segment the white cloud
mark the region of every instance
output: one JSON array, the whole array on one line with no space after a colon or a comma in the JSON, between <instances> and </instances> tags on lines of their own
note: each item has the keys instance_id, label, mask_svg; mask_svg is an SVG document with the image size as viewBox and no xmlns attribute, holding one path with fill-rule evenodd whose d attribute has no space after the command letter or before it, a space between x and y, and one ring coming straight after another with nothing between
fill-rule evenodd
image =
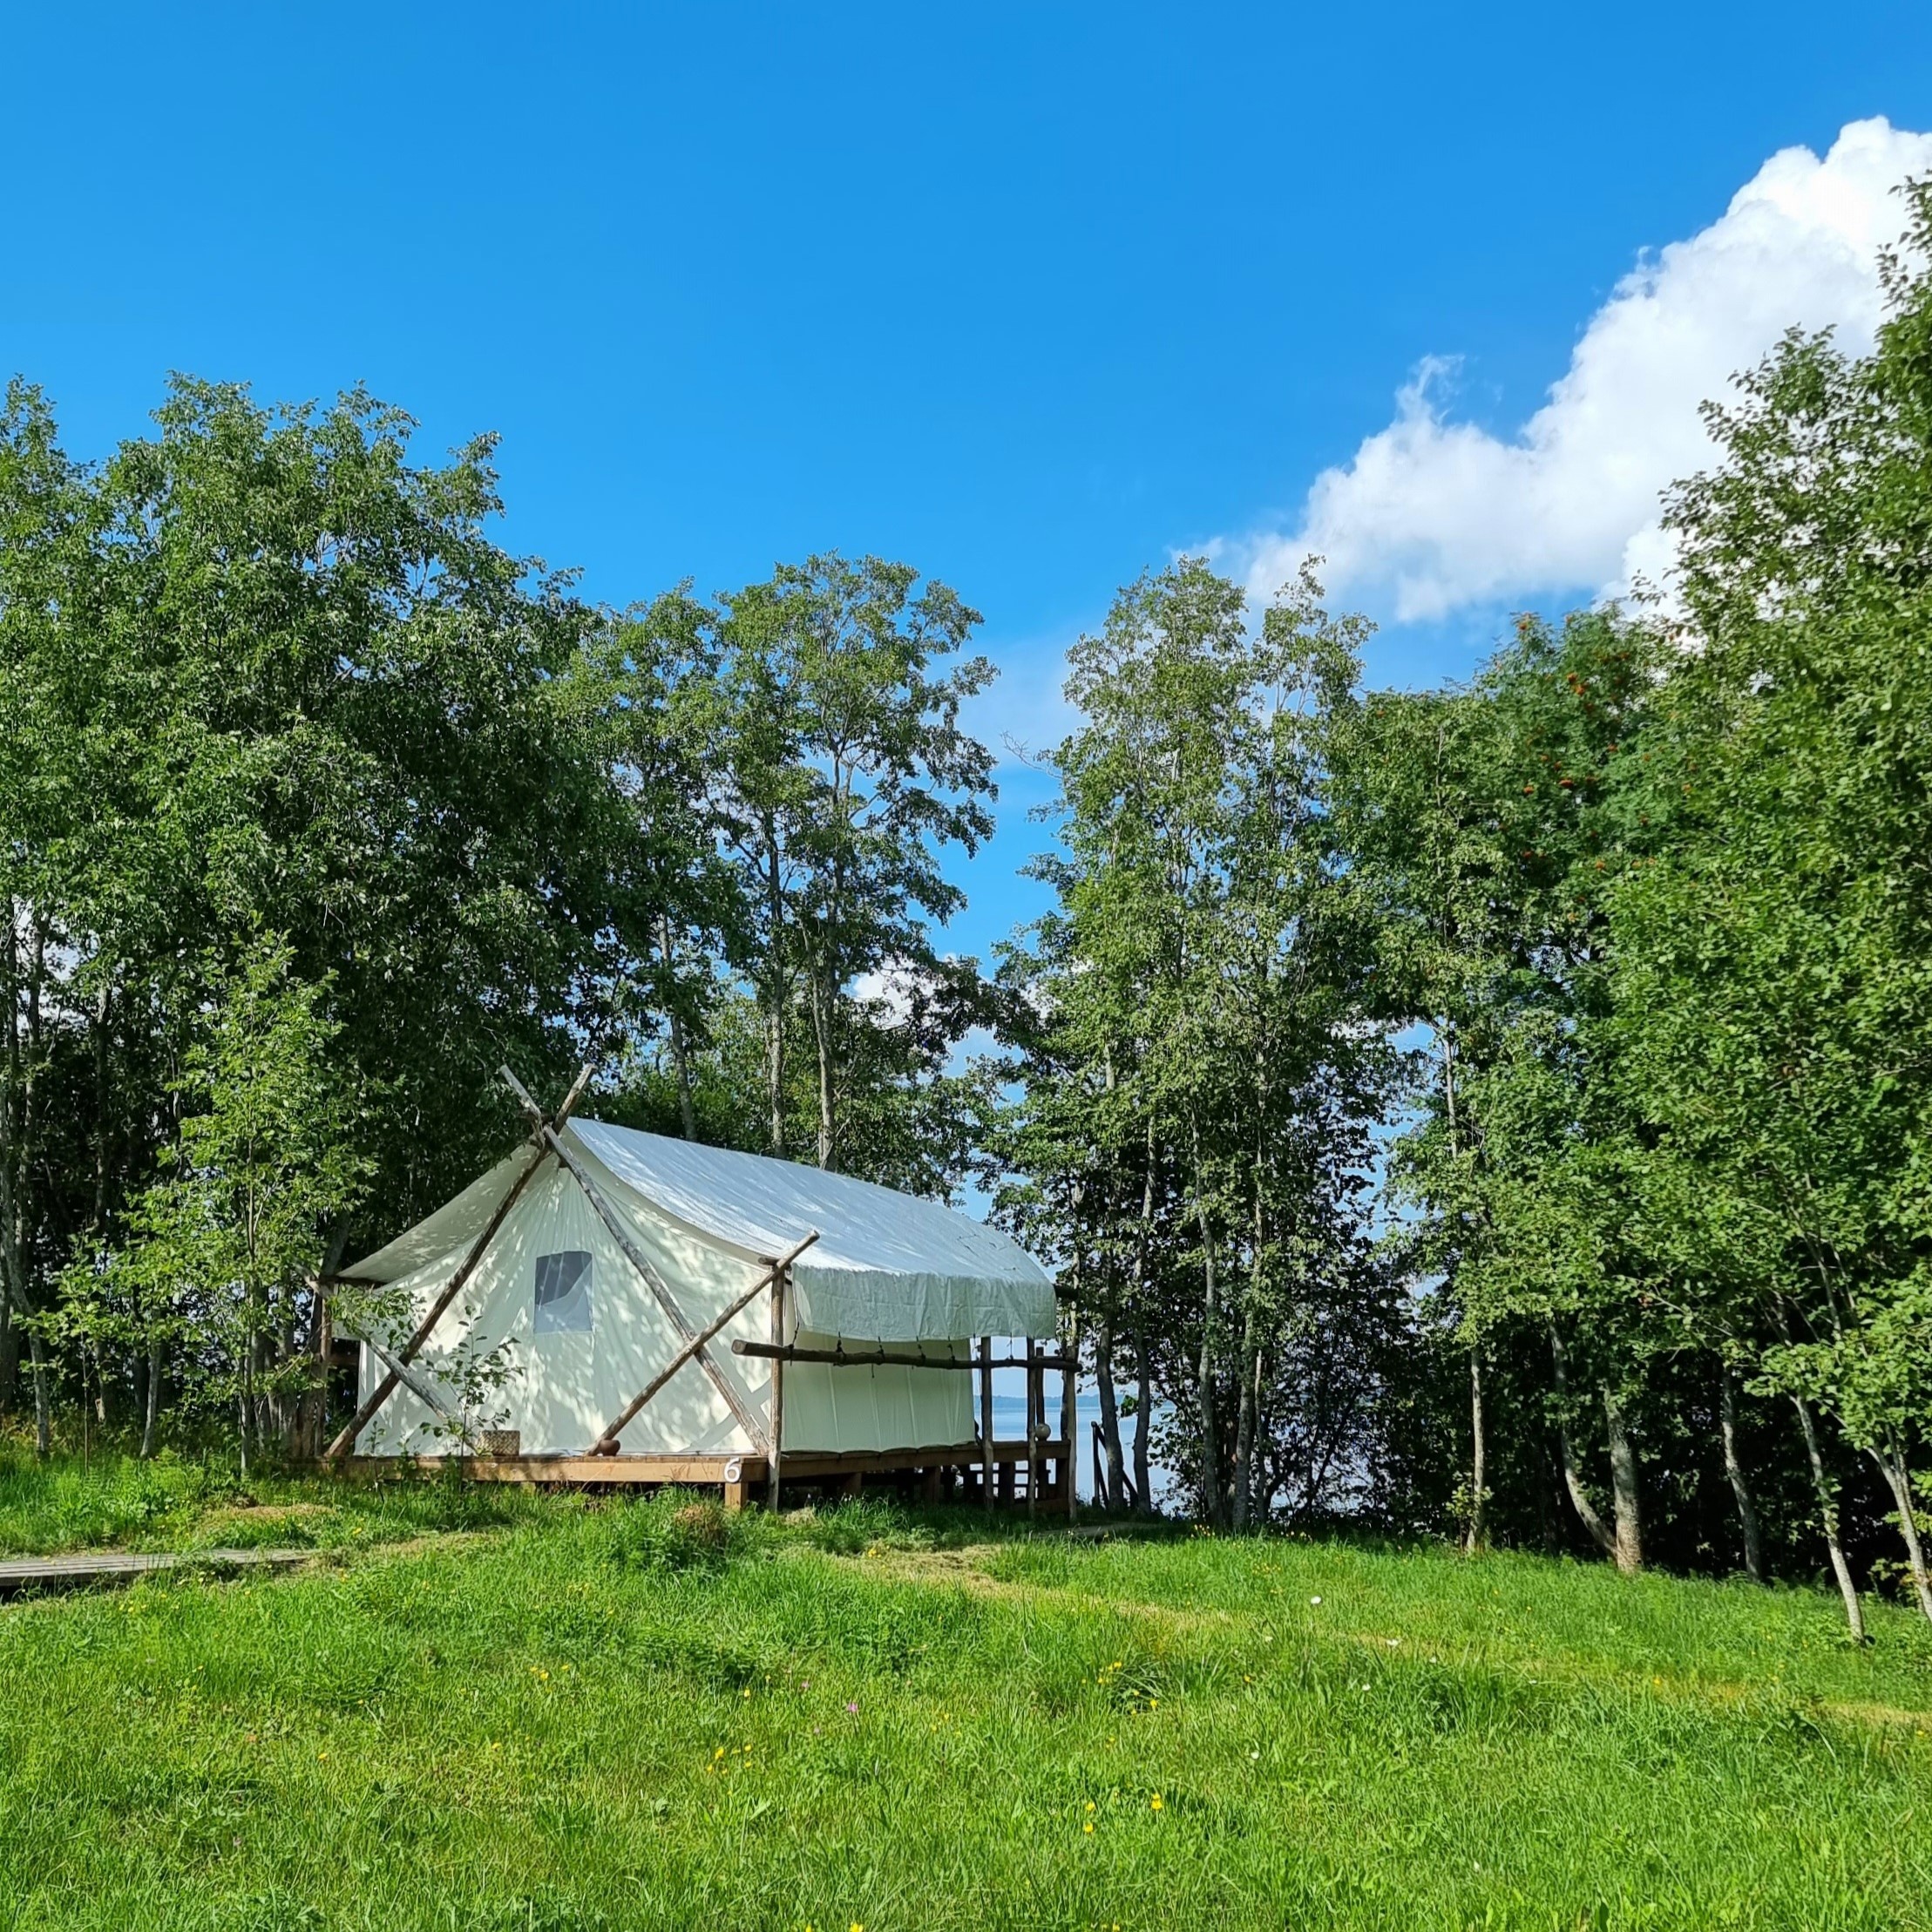
<instances>
[{"instance_id":1,"label":"white cloud","mask_svg":"<svg viewBox=\"0 0 1932 1932\"><path fill-rule=\"evenodd\" d=\"M1710 458L1698 405L1728 393L1732 376L1758 362L1786 328L1834 326L1847 349L1868 347L1882 312L1875 264L1881 248L1897 241L1906 215L1894 188L1908 176L1932 172L1932 139L1876 119L1847 124L1822 160L1804 146L1786 149L1769 159L1712 225L1641 260L1590 321L1547 403L1508 439L1449 416L1444 401L1457 365L1453 358L1428 356L1400 395L1395 419L1312 485L1298 529L1259 532L1216 546L1244 566L1251 591L1270 595L1311 551L1325 557L1328 587L1388 602L1397 620L1436 619L1460 607L1549 591L1624 588L1638 574L1658 583L1671 555L1657 520L1659 491Z\"/></svg>"}]
</instances>

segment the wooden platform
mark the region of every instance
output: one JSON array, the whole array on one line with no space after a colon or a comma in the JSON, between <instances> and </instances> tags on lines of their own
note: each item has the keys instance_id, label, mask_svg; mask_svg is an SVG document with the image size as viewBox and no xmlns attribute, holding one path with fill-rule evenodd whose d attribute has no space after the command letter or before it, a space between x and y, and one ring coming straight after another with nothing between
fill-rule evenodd
<instances>
[{"instance_id":1,"label":"wooden platform","mask_svg":"<svg viewBox=\"0 0 1932 1932\"><path fill-rule=\"evenodd\" d=\"M359 1455L322 1466L363 1480L392 1477L403 1471L432 1474L453 1467L468 1480L526 1484L719 1487L734 1505L763 1490L769 1474L764 1455L620 1454L610 1456L562 1454L424 1456L407 1457ZM781 1470L784 1483L819 1484L835 1479L855 1480L920 1471L935 1477L951 1470L976 1476L982 1460L982 1445L975 1441L876 1452L836 1452L787 1447ZM1013 1471L1027 1467L1028 1446L1022 1441L994 1441L991 1461L1001 1473L1000 1495L1010 1497L1014 1491ZM1040 1465L1061 1467L1067 1446L1058 1440L1044 1440L1036 1449ZM1042 1488L1042 1496L1061 1493L1057 1483Z\"/></svg>"},{"instance_id":2,"label":"wooden platform","mask_svg":"<svg viewBox=\"0 0 1932 1932\"><path fill-rule=\"evenodd\" d=\"M209 1569L224 1572L247 1569L284 1569L313 1561L318 1553L312 1549L213 1549L178 1553L90 1552L0 1561L0 1596L129 1582L141 1576L166 1571Z\"/></svg>"}]
</instances>

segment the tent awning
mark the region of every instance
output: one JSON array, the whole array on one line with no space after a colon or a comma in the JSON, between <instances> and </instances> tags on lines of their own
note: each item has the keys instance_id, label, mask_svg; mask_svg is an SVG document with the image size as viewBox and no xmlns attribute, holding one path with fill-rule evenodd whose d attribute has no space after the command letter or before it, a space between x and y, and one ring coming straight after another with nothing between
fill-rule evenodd
<instances>
[{"instance_id":1,"label":"tent awning","mask_svg":"<svg viewBox=\"0 0 1932 1932\"><path fill-rule=\"evenodd\" d=\"M891 1341L949 1339L982 1334L1047 1337L1055 1332L1052 1280L1027 1251L1005 1233L946 1207L867 1182L790 1162L718 1149L579 1118L564 1129L566 1142L589 1156L644 1209L748 1261L774 1259L814 1229L820 1237L793 1267L797 1325L820 1335ZM347 1272L376 1282L396 1279L473 1241L529 1156L519 1151L429 1218Z\"/></svg>"}]
</instances>

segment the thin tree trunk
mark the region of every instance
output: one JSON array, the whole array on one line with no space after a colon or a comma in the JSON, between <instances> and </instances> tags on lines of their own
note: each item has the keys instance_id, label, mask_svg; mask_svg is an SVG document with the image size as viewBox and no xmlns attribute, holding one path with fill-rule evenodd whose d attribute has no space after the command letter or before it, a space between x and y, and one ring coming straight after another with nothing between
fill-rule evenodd
<instances>
[{"instance_id":1,"label":"thin tree trunk","mask_svg":"<svg viewBox=\"0 0 1932 1932\"><path fill-rule=\"evenodd\" d=\"M1615 1531L1614 1556L1619 1571L1627 1576L1638 1574L1643 1565L1637 1458L1626 1428L1620 1404L1607 1386L1601 1393L1606 1420L1612 1480Z\"/></svg>"},{"instance_id":2,"label":"thin tree trunk","mask_svg":"<svg viewBox=\"0 0 1932 1932\"><path fill-rule=\"evenodd\" d=\"M783 1157L785 1151L785 1128L783 1095L783 1016L782 1005L776 993L768 1000L766 1020L766 1071L769 1116L769 1151L774 1156Z\"/></svg>"},{"instance_id":3,"label":"thin tree trunk","mask_svg":"<svg viewBox=\"0 0 1932 1932\"><path fill-rule=\"evenodd\" d=\"M1147 1517L1155 1514L1150 1478L1150 1432L1152 1397L1151 1358L1144 1329L1135 1328L1135 1336L1136 1356L1136 1406L1134 1461L1135 1505L1138 1513Z\"/></svg>"},{"instance_id":4,"label":"thin tree trunk","mask_svg":"<svg viewBox=\"0 0 1932 1932\"><path fill-rule=\"evenodd\" d=\"M1586 1530L1603 1553L1615 1558L1617 1542L1592 1505L1579 1477L1568 1432L1566 1406L1568 1391L1567 1353L1554 1320L1549 1330L1557 1407L1556 1436L1562 1475L1571 1505Z\"/></svg>"},{"instance_id":5,"label":"thin tree trunk","mask_svg":"<svg viewBox=\"0 0 1932 1932\"><path fill-rule=\"evenodd\" d=\"M1103 1317L1095 1322L1094 1345L1096 1388L1102 1430L1104 1483L1108 1508L1117 1511L1123 1507L1125 1485L1124 1463L1112 1357L1113 1338L1111 1321Z\"/></svg>"},{"instance_id":6,"label":"thin tree trunk","mask_svg":"<svg viewBox=\"0 0 1932 1932\"><path fill-rule=\"evenodd\" d=\"M1252 1471L1257 1413L1254 1366L1258 1362L1255 1316L1251 1305L1244 1322L1242 1374L1231 1484L1231 1528L1238 1534L1249 1527L1251 1508Z\"/></svg>"},{"instance_id":7,"label":"thin tree trunk","mask_svg":"<svg viewBox=\"0 0 1932 1932\"><path fill-rule=\"evenodd\" d=\"M693 1141L696 1139L689 1058L682 1021L674 1000L668 1006L668 1032L678 1101L681 1128L685 1140ZM659 923L661 947L668 975L675 978L675 954L668 917L661 915Z\"/></svg>"},{"instance_id":8,"label":"thin tree trunk","mask_svg":"<svg viewBox=\"0 0 1932 1932\"><path fill-rule=\"evenodd\" d=\"M139 1454L141 1460L151 1459L155 1451L163 1374L163 1349L159 1335L151 1334L146 1359L143 1430Z\"/></svg>"},{"instance_id":9,"label":"thin tree trunk","mask_svg":"<svg viewBox=\"0 0 1932 1932\"><path fill-rule=\"evenodd\" d=\"M36 1453L42 1460L50 1455L51 1447L51 1393L47 1386L48 1375L41 1339L37 1328L29 1327L28 1332L30 1358L35 1396L36 1424Z\"/></svg>"},{"instance_id":10,"label":"thin tree trunk","mask_svg":"<svg viewBox=\"0 0 1932 1932\"><path fill-rule=\"evenodd\" d=\"M815 971L810 977L810 993L817 1064L817 1161L822 1170L835 1171L837 1167L834 1111L835 1074L831 1034L831 1006L837 993L824 984L822 975Z\"/></svg>"},{"instance_id":11,"label":"thin tree trunk","mask_svg":"<svg viewBox=\"0 0 1932 1932\"><path fill-rule=\"evenodd\" d=\"M1758 1518L1738 1448L1734 1377L1727 1363L1720 1368L1720 1420L1725 1470L1737 1505L1743 1540L1745 1570L1753 1583L1765 1582Z\"/></svg>"},{"instance_id":12,"label":"thin tree trunk","mask_svg":"<svg viewBox=\"0 0 1932 1932\"><path fill-rule=\"evenodd\" d=\"M1203 1331L1197 1368L1197 1398L1200 1408L1201 1452L1201 1485L1210 1528L1219 1529L1224 1522L1215 1400L1216 1393L1214 1339L1219 1318L1216 1253L1200 1163L1198 1126L1194 1127L1194 1183L1197 1219L1203 1243Z\"/></svg>"},{"instance_id":13,"label":"thin tree trunk","mask_svg":"<svg viewBox=\"0 0 1932 1932\"><path fill-rule=\"evenodd\" d=\"M1857 1592L1840 1540L1838 1502L1825 1469L1811 1408L1802 1397L1793 1393L1792 1399L1799 1416L1831 1565L1844 1602L1849 1628L1854 1641L1863 1643L1866 1635Z\"/></svg>"},{"instance_id":14,"label":"thin tree trunk","mask_svg":"<svg viewBox=\"0 0 1932 1932\"><path fill-rule=\"evenodd\" d=\"M768 838L766 890L770 949L767 967L766 1000L768 1098L769 1111L769 1152L781 1158L785 1153L783 1025L787 988L783 892L776 846Z\"/></svg>"},{"instance_id":15,"label":"thin tree trunk","mask_svg":"<svg viewBox=\"0 0 1932 1932\"><path fill-rule=\"evenodd\" d=\"M1906 1545L1915 1594L1922 1613L1932 1620L1932 1578L1929 1578L1927 1562L1917 1524L1909 1470L1895 1436L1888 1441L1886 1452L1868 1451L1884 1477L1898 1510L1901 1536Z\"/></svg>"},{"instance_id":16,"label":"thin tree trunk","mask_svg":"<svg viewBox=\"0 0 1932 1932\"><path fill-rule=\"evenodd\" d=\"M1485 1420L1480 1352L1472 1347L1470 1353L1470 1384L1472 1440L1472 1474L1469 1522L1464 1546L1466 1554L1474 1555L1487 1547L1487 1508Z\"/></svg>"}]
</instances>

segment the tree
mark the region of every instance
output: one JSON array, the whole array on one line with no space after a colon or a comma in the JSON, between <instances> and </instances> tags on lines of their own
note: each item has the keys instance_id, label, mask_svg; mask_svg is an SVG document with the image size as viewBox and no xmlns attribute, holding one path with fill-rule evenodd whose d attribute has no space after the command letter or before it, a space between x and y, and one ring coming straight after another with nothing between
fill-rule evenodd
<instances>
[{"instance_id":1,"label":"tree","mask_svg":"<svg viewBox=\"0 0 1932 1932\"><path fill-rule=\"evenodd\" d=\"M121 1244L70 1266L63 1278L62 1325L69 1334L135 1344L150 1366L144 1448L152 1449L164 1352L173 1352L176 1377L192 1402L232 1408L244 1468L254 1446L273 1437L289 1440L304 1400L318 1388L325 1362L324 1296L318 1280L329 1229L353 1203L370 1169L343 1128L356 1110L331 1053L341 1030L320 1013L326 990L293 978L293 951L279 937L253 933L232 962L207 962L212 1007L201 1035L188 1051L179 1095L187 1109L162 1160L162 1176L130 1203Z\"/></svg>"},{"instance_id":2,"label":"tree","mask_svg":"<svg viewBox=\"0 0 1932 1932\"><path fill-rule=\"evenodd\" d=\"M1819 1427L1827 1413L1884 1475L1922 1606L1932 1616L1910 1465L1932 1419L1932 1296L1923 1149L1932 1121L1932 895L1923 864L1932 820L1923 775L1932 763L1925 560L1932 550L1932 493L1925 485L1932 434L1932 186L1910 189L1908 250L1885 269L1890 314L1870 358L1847 360L1823 336L1792 336L1709 420L1722 459L1675 497L1686 649L1674 671L1651 791L1671 835L1653 861L1623 882L1615 904L1621 1005L1643 1107L1665 1161L1701 1176L1728 1330L1762 1386L1792 1401L1813 1475L1818 1518L1854 1631L1860 1617Z\"/></svg>"},{"instance_id":3,"label":"tree","mask_svg":"<svg viewBox=\"0 0 1932 1932\"><path fill-rule=\"evenodd\" d=\"M1380 1290L1360 1235L1372 1120L1386 1056L1362 1015L1360 935L1337 878L1319 799L1321 722L1352 683L1359 624L1328 618L1307 575L1249 629L1241 591L1191 559L1122 591L1102 632L1074 646L1068 690L1083 721L1054 756L1063 784L1061 854L1041 865L1061 904L1007 971L1039 1018L1026 1058L1027 1100L1011 1126L1013 1157L1029 1178L1008 1210L1062 1261L1063 1290L1091 1327L1113 1493L1125 1479L1113 1392L1115 1334L1130 1332L1137 1358L1136 1496L1145 1504L1150 1397L1162 1382L1202 1510L1214 1524L1245 1528L1288 1495L1300 1508L1320 1507L1361 1409L1331 1401L1325 1423L1282 1370L1359 1319Z\"/></svg>"},{"instance_id":4,"label":"tree","mask_svg":"<svg viewBox=\"0 0 1932 1932\"><path fill-rule=\"evenodd\" d=\"M940 870L940 850L956 844L971 855L993 830L991 754L959 726L959 706L993 676L983 657L934 668L965 647L980 618L949 589L902 565L828 555L810 559L726 599L715 620L719 669L710 741L718 822L742 872L734 958L756 992L765 1029L769 1152L786 1153L787 1020L796 998L805 1014L816 1078L815 1157L826 1169L842 1165L848 1123L843 1115L853 1065L856 988L889 974L918 983L949 976L933 948L929 921L944 922L964 901Z\"/></svg>"}]
</instances>

